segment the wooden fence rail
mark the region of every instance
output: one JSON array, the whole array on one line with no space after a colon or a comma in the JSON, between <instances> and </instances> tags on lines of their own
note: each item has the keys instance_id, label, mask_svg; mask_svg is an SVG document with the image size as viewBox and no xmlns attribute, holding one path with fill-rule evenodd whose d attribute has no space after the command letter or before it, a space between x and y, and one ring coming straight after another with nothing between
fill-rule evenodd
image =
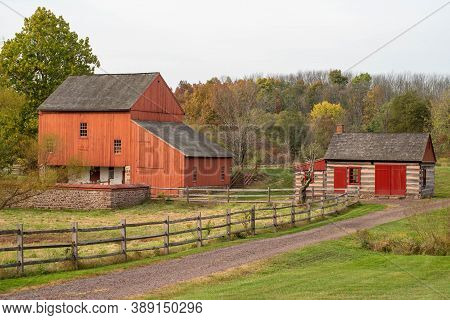
<instances>
[{"instance_id":1,"label":"wooden fence rail","mask_svg":"<svg viewBox=\"0 0 450 320\"><path fill-rule=\"evenodd\" d=\"M273 188L261 189L223 188L216 188L186 187L182 188L156 187L151 187L151 197L161 197L170 198L174 200L184 200L189 203L193 202L236 203L292 203L298 199L300 192L298 188ZM313 200L326 198L332 196L337 192L347 193L352 191L345 189L332 189L313 187L311 192L310 187L307 191L307 197ZM358 192L358 189L354 191L352 192Z\"/></svg>"},{"instance_id":2,"label":"wooden fence rail","mask_svg":"<svg viewBox=\"0 0 450 320\"><path fill-rule=\"evenodd\" d=\"M287 226L293 227L298 223L303 222L337 213L341 210L359 201L359 193L344 193L332 197L308 202L302 205L291 204L282 206L272 205L257 209L254 205L249 209L234 211L227 209L225 213L204 216L200 214L192 217L173 219L166 218L165 220L148 222L128 223L125 219L121 220L119 225L98 227L80 228L77 222L72 223L71 228L63 229L37 230L24 230L24 226L20 223L15 230L0 230L0 235L16 236L16 246L0 247L0 253L13 251L17 253L16 261L3 264L0 264L0 268L17 268L17 274L24 274L24 266L42 264L71 261L74 269L78 269L80 260L95 259L121 255L125 261L129 253L134 252L163 249L164 254L169 254L171 247L186 245L195 243L199 247L204 245L205 241L221 238L231 240L233 235L245 233L251 235L255 235L257 230ZM24 251L56 248L70 248L70 256L59 257L48 259L24 259ZM65 243L39 243L31 245L25 245L24 239L29 235L55 234L60 233L70 234L72 241ZM105 244L117 242L121 250L112 252L85 256L79 254L80 247ZM79 235L85 233L100 232L117 230L121 233L116 237L109 237L100 239L79 241ZM161 226L161 231L157 233L128 236L128 231L134 228L143 226ZM161 243L157 245L152 245L147 247L129 248L129 242L160 239ZM189 225L181 230L172 230L173 226L191 221L195 226ZM182 240L172 239L176 236L192 234L194 236ZM220 234L211 234L212 230L218 230ZM211 221L219 220L215 224L211 224ZM236 229L241 224L244 228ZM264 223L271 220L269 224Z\"/></svg>"}]
</instances>

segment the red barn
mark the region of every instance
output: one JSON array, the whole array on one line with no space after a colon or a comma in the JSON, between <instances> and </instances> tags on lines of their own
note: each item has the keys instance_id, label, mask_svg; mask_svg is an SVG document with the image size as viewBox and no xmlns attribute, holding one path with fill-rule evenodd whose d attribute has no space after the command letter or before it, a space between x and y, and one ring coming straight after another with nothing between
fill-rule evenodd
<instances>
[{"instance_id":1,"label":"red barn","mask_svg":"<svg viewBox=\"0 0 450 320\"><path fill-rule=\"evenodd\" d=\"M71 178L70 183L133 184L142 183L157 187L216 186L229 186L232 161L232 154L183 123L184 113L171 91L159 73L143 73L141 74L117 74L70 76L53 92L39 108L39 142L47 144L47 155L46 164L53 166L67 166L73 164L82 165L81 174Z\"/></svg>"}]
</instances>

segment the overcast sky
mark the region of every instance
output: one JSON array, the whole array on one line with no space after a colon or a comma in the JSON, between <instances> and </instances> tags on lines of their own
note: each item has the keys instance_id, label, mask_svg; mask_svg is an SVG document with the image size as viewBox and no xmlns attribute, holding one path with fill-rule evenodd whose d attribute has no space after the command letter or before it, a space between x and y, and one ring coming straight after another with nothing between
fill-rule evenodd
<instances>
[{"instance_id":1,"label":"overcast sky","mask_svg":"<svg viewBox=\"0 0 450 320\"><path fill-rule=\"evenodd\" d=\"M94 52L99 58L103 69L109 73L160 71L170 86L175 87L181 79L192 82L205 81L214 76L229 76L233 78L256 74L286 74L304 70L346 69L445 3L441 0L375 1L348 0L324 1L302 1L266 0L251 1L237 0L217 1L133 1L62 1L0 0L0 40L8 39L21 29L24 19L1 4L6 3L25 16L30 16L38 6L44 6L69 22L72 30L82 37L88 36ZM399 72L450 73L450 4L440 11L359 65L351 71L376 73Z\"/></svg>"}]
</instances>

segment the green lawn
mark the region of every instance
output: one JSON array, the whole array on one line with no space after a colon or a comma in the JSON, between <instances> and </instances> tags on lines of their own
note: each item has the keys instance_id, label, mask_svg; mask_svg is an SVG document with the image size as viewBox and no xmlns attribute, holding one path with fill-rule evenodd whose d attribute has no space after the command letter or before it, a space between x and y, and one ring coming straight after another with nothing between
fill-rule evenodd
<instances>
[{"instance_id":1,"label":"green lawn","mask_svg":"<svg viewBox=\"0 0 450 320\"><path fill-rule=\"evenodd\" d=\"M436 166L435 169L435 197L444 198L449 198L450 196L450 166Z\"/></svg>"},{"instance_id":2,"label":"green lawn","mask_svg":"<svg viewBox=\"0 0 450 320\"><path fill-rule=\"evenodd\" d=\"M362 248L359 240L355 237L348 237L341 240L330 241L285 254L261 264L250 265L236 270L168 288L148 296L149 299L450 299L450 256L402 255L380 253ZM410 218L383 225L370 230L376 237L403 236L414 233L414 223ZM448 223L450 216L449 208L432 212L432 219L443 224ZM414 219L430 219L429 215L425 218L419 217Z\"/></svg>"},{"instance_id":3,"label":"green lawn","mask_svg":"<svg viewBox=\"0 0 450 320\"><path fill-rule=\"evenodd\" d=\"M255 236L244 239L240 239L229 242L223 241L219 241L213 242L201 248L196 248L188 249L165 256L155 256L138 260L131 261L124 263L119 263L112 265L102 266L74 271L53 272L49 273L43 270L41 274L30 274L25 277L17 277L4 279L0 280L0 294L14 290L32 286L38 286L58 281L62 281L77 278L102 274L112 271L145 265L159 261L176 258L187 255L206 251L222 247L229 246L257 239L269 238L302 231L320 226L340 220L352 218L376 211L382 210L385 206L378 204L359 204L353 206L338 216L332 216L326 219L317 221L304 225L289 229L276 232L268 230L266 233L259 234Z\"/></svg>"}]
</instances>

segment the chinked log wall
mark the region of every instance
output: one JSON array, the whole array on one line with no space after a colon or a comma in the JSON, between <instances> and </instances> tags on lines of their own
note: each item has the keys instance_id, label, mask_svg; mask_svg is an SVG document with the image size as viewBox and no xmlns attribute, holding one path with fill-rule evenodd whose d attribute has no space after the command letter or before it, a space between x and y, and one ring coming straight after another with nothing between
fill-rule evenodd
<instances>
[{"instance_id":1,"label":"chinked log wall","mask_svg":"<svg viewBox=\"0 0 450 320\"><path fill-rule=\"evenodd\" d=\"M149 187L144 185L61 185L43 192L14 205L14 207L25 208L65 209L79 209L83 210L96 209L107 209L120 208L139 204L148 199L149 193Z\"/></svg>"},{"instance_id":2,"label":"chinked log wall","mask_svg":"<svg viewBox=\"0 0 450 320\"><path fill-rule=\"evenodd\" d=\"M348 185L347 187L349 191L355 191L359 188L362 197L373 197L375 194L375 164L371 164L366 162L348 162L344 163L340 162L327 162L327 170L315 172L314 182L310 184L307 190L308 196L320 196L320 190L334 190L334 169L337 167L356 167L361 168L361 185ZM415 198L431 196L433 194L434 186L434 165L422 165L422 167L419 164L403 163L406 167L406 197ZM427 172L426 185L422 190L420 168L426 168ZM301 172L297 172L295 180L295 188L300 188L303 176Z\"/></svg>"},{"instance_id":3,"label":"chinked log wall","mask_svg":"<svg viewBox=\"0 0 450 320\"><path fill-rule=\"evenodd\" d=\"M374 196L375 192L375 164L371 164L366 162L348 162L344 163L336 162L327 162L326 183L326 188L332 190L334 187L334 168L339 167L357 167L361 168L361 185L348 185L348 190L356 190L359 186L362 197L367 197ZM402 163L398 163L398 165L406 165L406 196L416 198L420 196L420 168L419 164Z\"/></svg>"}]
</instances>

